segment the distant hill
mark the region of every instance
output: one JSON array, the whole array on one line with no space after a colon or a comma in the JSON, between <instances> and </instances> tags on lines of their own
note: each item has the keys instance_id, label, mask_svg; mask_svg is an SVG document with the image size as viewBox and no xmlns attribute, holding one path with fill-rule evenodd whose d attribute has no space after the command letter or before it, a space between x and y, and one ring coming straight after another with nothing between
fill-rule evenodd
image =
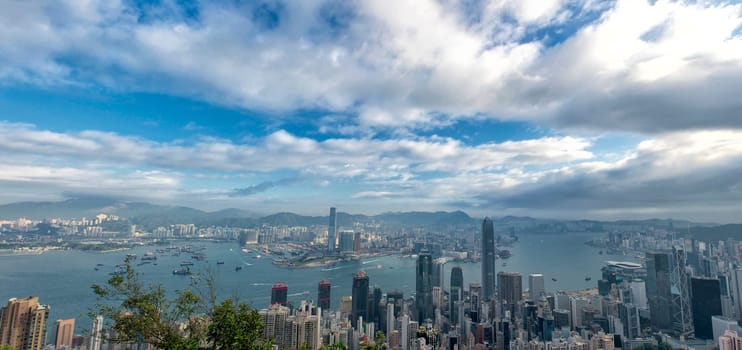
<instances>
[{"instance_id":1,"label":"distant hill","mask_svg":"<svg viewBox=\"0 0 742 350\"><path fill-rule=\"evenodd\" d=\"M725 225L707 227L691 227L688 229L689 235L693 238L701 240L709 240L713 241L724 240L731 238L737 240L742 240L742 224L727 224Z\"/></svg>"},{"instance_id":2,"label":"distant hill","mask_svg":"<svg viewBox=\"0 0 742 350\"><path fill-rule=\"evenodd\" d=\"M57 217L74 218L91 217L102 212L109 212L111 208L116 206L119 202L113 199L107 198L99 198L92 197L88 198L77 198L54 202L20 202L0 205L0 219L15 219L23 217L38 220Z\"/></svg>"},{"instance_id":3,"label":"distant hill","mask_svg":"<svg viewBox=\"0 0 742 350\"><path fill-rule=\"evenodd\" d=\"M83 197L54 202L22 202L0 205L0 219L16 219L22 217L38 220L52 218L90 218L100 213L118 215L145 230L172 224L194 224L201 226L253 227L260 224L306 226L327 225L329 216L309 216L286 212L278 213L261 217L246 210L231 208L210 212L183 206L171 206L159 205L143 202L129 202L103 197ZM718 225L669 219L627 220L612 221L543 219L528 217L505 216L493 219L497 233L529 234L533 233L556 234L567 232L604 232L618 230L675 229L681 233L700 239L722 240L731 237L742 240L742 224ZM342 227L351 227L354 223L369 224L379 224L391 229L402 228L410 226L462 230L477 230L482 218L473 218L463 211L412 212L389 212L371 216L338 212L337 217L338 225Z\"/></svg>"}]
</instances>

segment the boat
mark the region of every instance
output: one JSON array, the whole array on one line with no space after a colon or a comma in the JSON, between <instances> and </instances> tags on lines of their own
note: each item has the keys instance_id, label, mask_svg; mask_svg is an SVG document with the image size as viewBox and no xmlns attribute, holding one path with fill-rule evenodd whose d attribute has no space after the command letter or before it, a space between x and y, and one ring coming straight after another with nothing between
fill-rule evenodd
<instances>
[{"instance_id":1,"label":"boat","mask_svg":"<svg viewBox=\"0 0 742 350\"><path fill-rule=\"evenodd\" d=\"M556 278L552 278L552 281L556 282L558 280Z\"/></svg>"},{"instance_id":2,"label":"boat","mask_svg":"<svg viewBox=\"0 0 742 350\"><path fill-rule=\"evenodd\" d=\"M256 255L254 258L258 259L261 258L261 255Z\"/></svg>"},{"instance_id":3,"label":"boat","mask_svg":"<svg viewBox=\"0 0 742 350\"><path fill-rule=\"evenodd\" d=\"M100 269L97 267L95 267L94 270L97 271Z\"/></svg>"},{"instance_id":4,"label":"boat","mask_svg":"<svg viewBox=\"0 0 742 350\"><path fill-rule=\"evenodd\" d=\"M591 279L591 277L587 276L586 278L585 276L585 281L590 281Z\"/></svg>"},{"instance_id":5,"label":"boat","mask_svg":"<svg viewBox=\"0 0 742 350\"><path fill-rule=\"evenodd\" d=\"M132 253L128 253L130 254L126 254L126 258L129 259L136 259L137 257L137 255Z\"/></svg>"},{"instance_id":6,"label":"boat","mask_svg":"<svg viewBox=\"0 0 742 350\"><path fill-rule=\"evenodd\" d=\"M235 271L239 271L243 269L242 268L241 266L237 266L236 268L235 266Z\"/></svg>"},{"instance_id":7,"label":"boat","mask_svg":"<svg viewBox=\"0 0 742 350\"><path fill-rule=\"evenodd\" d=\"M150 252L146 252L141 259L142 261L149 260L156 260L157 258L157 257L154 253Z\"/></svg>"},{"instance_id":8,"label":"boat","mask_svg":"<svg viewBox=\"0 0 742 350\"><path fill-rule=\"evenodd\" d=\"M599 252L599 255L602 255L603 253L603 252L601 249Z\"/></svg>"},{"instance_id":9,"label":"boat","mask_svg":"<svg viewBox=\"0 0 742 350\"><path fill-rule=\"evenodd\" d=\"M173 271L172 273L175 275L190 275L191 273L190 269L187 267L183 268L182 268L174 270Z\"/></svg>"},{"instance_id":10,"label":"boat","mask_svg":"<svg viewBox=\"0 0 742 350\"><path fill-rule=\"evenodd\" d=\"M137 266L141 266L147 264L151 264L151 261L143 261L139 263L138 262Z\"/></svg>"},{"instance_id":11,"label":"boat","mask_svg":"<svg viewBox=\"0 0 742 350\"><path fill-rule=\"evenodd\" d=\"M217 261L216 265L217 264L218 265L222 265L226 263L223 261Z\"/></svg>"},{"instance_id":12,"label":"boat","mask_svg":"<svg viewBox=\"0 0 742 350\"><path fill-rule=\"evenodd\" d=\"M205 260L206 256L201 254L196 254L198 255L192 255L191 258L196 260L201 261Z\"/></svg>"},{"instance_id":13,"label":"boat","mask_svg":"<svg viewBox=\"0 0 742 350\"><path fill-rule=\"evenodd\" d=\"M184 266L190 266L194 265L194 263L190 261L184 261L179 265Z\"/></svg>"},{"instance_id":14,"label":"boat","mask_svg":"<svg viewBox=\"0 0 742 350\"><path fill-rule=\"evenodd\" d=\"M99 263L95 266L104 266L104 264L100 263Z\"/></svg>"},{"instance_id":15,"label":"boat","mask_svg":"<svg viewBox=\"0 0 742 350\"><path fill-rule=\"evenodd\" d=\"M122 270L116 270L108 274L114 276L118 276L122 275L126 273L126 271Z\"/></svg>"}]
</instances>

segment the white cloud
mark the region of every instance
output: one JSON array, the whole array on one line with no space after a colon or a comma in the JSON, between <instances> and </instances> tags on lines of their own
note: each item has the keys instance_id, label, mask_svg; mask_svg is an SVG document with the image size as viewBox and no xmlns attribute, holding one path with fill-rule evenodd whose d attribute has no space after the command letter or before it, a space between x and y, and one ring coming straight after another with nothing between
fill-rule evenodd
<instances>
[{"instance_id":1,"label":"white cloud","mask_svg":"<svg viewBox=\"0 0 742 350\"><path fill-rule=\"evenodd\" d=\"M701 127L739 126L739 120L733 112L741 107L727 91L738 91L742 68L742 41L736 31L742 23L740 4L620 0L607 9L605 4L577 1L488 1L475 9L483 18L474 24L458 3L433 1L361 1L352 5L316 0L280 7L277 26L267 30L254 15L254 5L200 4L197 18L186 19L174 6L142 13L119 2L77 2L49 4L21 2L6 4L0 18L0 39L6 49L0 52L0 77L7 84L19 81L42 84L88 84L96 82L119 89L180 94L252 109L293 110L300 108L320 108L359 116L355 124L374 127L425 127L431 123L447 125L455 118L486 115L504 119L523 119L555 126L614 129L644 132ZM525 34L552 27L556 33L597 10L606 12L574 33L552 48L537 40L525 41ZM337 14L334 28L324 17ZM151 15L151 19L139 21L138 15Z\"/></svg>"}]
</instances>

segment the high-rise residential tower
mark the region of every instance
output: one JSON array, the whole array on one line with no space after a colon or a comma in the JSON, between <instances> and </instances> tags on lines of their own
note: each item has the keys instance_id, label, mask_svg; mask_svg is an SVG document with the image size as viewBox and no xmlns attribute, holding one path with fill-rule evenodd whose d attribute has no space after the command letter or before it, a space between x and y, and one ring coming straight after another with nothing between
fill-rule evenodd
<instances>
[{"instance_id":1,"label":"high-rise residential tower","mask_svg":"<svg viewBox=\"0 0 742 350\"><path fill-rule=\"evenodd\" d=\"M354 275L352 287L352 300L351 323L357 330L358 325L357 322L359 317L363 318L364 322L368 321L368 310L369 288L369 278L365 271L360 270Z\"/></svg>"},{"instance_id":2,"label":"high-rise residential tower","mask_svg":"<svg viewBox=\"0 0 742 350\"><path fill-rule=\"evenodd\" d=\"M68 350L72 348L72 339L74 335L75 319L57 320L56 323L56 327L55 346L57 350L66 349Z\"/></svg>"},{"instance_id":3,"label":"high-rise residential tower","mask_svg":"<svg viewBox=\"0 0 742 350\"><path fill-rule=\"evenodd\" d=\"M494 297L495 291L495 280L496 276L495 271L496 258L495 253L495 242L493 221L488 216L483 220L482 227L482 231L481 242L482 246L481 251L481 264L482 278L481 282L483 295L481 296L483 300L490 300Z\"/></svg>"},{"instance_id":4,"label":"high-rise residential tower","mask_svg":"<svg viewBox=\"0 0 742 350\"><path fill-rule=\"evenodd\" d=\"M327 251L331 254L335 252L337 223L336 214L336 208L331 206L330 211L328 228Z\"/></svg>"},{"instance_id":5,"label":"high-rise residential tower","mask_svg":"<svg viewBox=\"0 0 742 350\"><path fill-rule=\"evenodd\" d=\"M13 298L9 300L0 317L0 344L10 345L13 348L27 350L40 350L45 346L47 318L49 311L49 306L39 304L38 297L34 296L21 299Z\"/></svg>"},{"instance_id":6,"label":"high-rise residential tower","mask_svg":"<svg viewBox=\"0 0 742 350\"><path fill-rule=\"evenodd\" d=\"M91 329L91 332L88 343L88 350L101 350L103 335L102 336L103 325L103 316L98 315L93 321Z\"/></svg>"},{"instance_id":7,"label":"high-rise residential tower","mask_svg":"<svg viewBox=\"0 0 742 350\"><path fill-rule=\"evenodd\" d=\"M459 311L457 305L458 302L463 301L463 272L460 266L454 266L451 270L450 285L449 310L450 320L451 324L458 324L459 318Z\"/></svg>"},{"instance_id":8,"label":"high-rise residential tower","mask_svg":"<svg viewBox=\"0 0 742 350\"><path fill-rule=\"evenodd\" d=\"M416 273L416 300L417 320L421 325L425 319L433 319L434 317L432 290L433 286L432 282L433 266L432 256L427 250L423 249L418 255Z\"/></svg>"},{"instance_id":9,"label":"high-rise residential tower","mask_svg":"<svg viewBox=\"0 0 742 350\"><path fill-rule=\"evenodd\" d=\"M318 285L318 306L323 310L330 310L331 306L331 284L329 280L321 280Z\"/></svg>"}]
</instances>

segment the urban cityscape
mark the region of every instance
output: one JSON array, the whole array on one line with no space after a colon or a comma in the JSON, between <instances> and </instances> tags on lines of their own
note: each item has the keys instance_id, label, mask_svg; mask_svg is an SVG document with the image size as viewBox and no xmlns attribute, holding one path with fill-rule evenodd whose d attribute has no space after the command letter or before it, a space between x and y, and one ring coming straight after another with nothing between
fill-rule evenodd
<instances>
[{"instance_id":1,"label":"urban cityscape","mask_svg":"<svg viewBox=\"0 0 742 350\"><path fill-rule=\"evenodd\" d=\"M742 350L742 97L742 0L0 0L0 350Z\"/></svg>"},{"instance_id":2,"label":"urban cityscape","mask_svg":"<svg viewBox=\"0 0 742 350\"><path fill-rule=\"evenodd\" d=\"M103 233L94 226L124 219L99 213L94 219L32 221L27 219L3 222L4 259L62 253L88 245L109 247L94 254L118 255L122 262L110 276L125 274L125 264L139 268L163 262L170 256L184 257L181 267L172 271L173 275L194 275L199 264L224 264L223 260L209 261L205 249L198 242L213 241L272 259L272 265L289 270L319 269L330 272L341 263L369 261L344 280L314 280L316 290L290 294L292 283L279 277L262 291L270 296L269 302L254 305L264 325L263 336L279 349L317 349L335 346L356 350L372 346L393 349L496 349L500 350L549 349L645 349L662 345L677 349L734 349L742 310L742 268L738 267L742 243L732 238L711 241L693 238L674 228L672 221L623 231L594 232L583 244L605 258L603 266L573 266L572 275L588 269L599 270L600 278L585 277L585 288L573 290L548 290L546 286L557 278L539 273L523 274L508 268L511 248L526 234L511 228L495 230L494 220L485 217L477 228L471 225L473 246L463 240L453 245L435 239L435 233L391 235L380 230L383 225L356 225L357 231L337 225L338 211L334 207L329 210L328 224L301 228L294 226L208 230L191 225L173 225L168 228L159 227L147 234L131 227L120 232L106 234L105 241L128 240L152 251L139 256L127 248L100 243ZM29 291L29 296L19 295L8 300L0 319L0 343L19 349L118 349L151 347L145 342L127 344L113 341L107 321L99 314L82 326L73 319L53 319L55 306L44 304L44 298ZM372 277L377 269L373 257L391 255L414 260L414 290L379 288ZM476 264L480 271L465 284L463 266ZM61 234L54 241L41 236L38 230L52 227ZM351 286L349 295L337 295L336 283ZM446 227L451 229L467 227L459 224ZM66 241L78 243L68 246L59 243Z\"/></svg>"}]
</instances>

